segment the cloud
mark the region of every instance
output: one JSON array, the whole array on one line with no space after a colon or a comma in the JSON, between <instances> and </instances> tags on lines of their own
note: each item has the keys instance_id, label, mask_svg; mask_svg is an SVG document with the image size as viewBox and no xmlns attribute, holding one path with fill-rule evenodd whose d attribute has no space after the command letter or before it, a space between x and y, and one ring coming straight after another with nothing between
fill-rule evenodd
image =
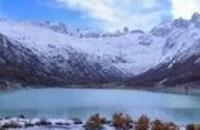
<instances>
[{"instance_id":1,"label":"cloud","mask_svg":"<svg viewBox=\"0 0 200 130\"><path fill-rule=\"evenodd\" d=\"M168 6L162 1L158 0L56 0L56 2L65 7L69 9L69 8L74 10L83 12L85 18L86 17L95 20L101 23L101 28L108 31L112 31L117 29L121 29L126 26L132 29L143 29L147 30L152 28L155 24L159 24L167 14L169 11L168 12L164 6Z\"/></svg>"},{"instance_id":2,"label":"cloud","mask_svg":"<svg viewBox=\"0 0 200 130\"><path fill-rule=\"evenodd\" d=\"M172 8L172 12L170 13L172 13L174 18L178 18L181 17L183 18L190 19L192 14L195 12L200 12L200 0L171 0Z\"/></svg>"}]
</instances>

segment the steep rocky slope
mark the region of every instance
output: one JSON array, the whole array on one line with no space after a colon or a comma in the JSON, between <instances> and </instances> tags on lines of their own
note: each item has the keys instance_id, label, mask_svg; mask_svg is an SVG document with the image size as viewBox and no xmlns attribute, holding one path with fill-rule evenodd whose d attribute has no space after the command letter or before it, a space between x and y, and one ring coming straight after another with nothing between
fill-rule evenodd
<instances>
[{"instance_id":1,"label":"steep rocky slope","mask_svg":"<svg viewBox=\"0 0 200 130\"><path fill-rule=\"evenodd\" d=\"M6 81L29 84L59 85L74 84L106 83L115 82L127 82L136 85L159 85L157 84L174 85L199 80L199 74L200 59L199 55L200 39L200 14L195 13L190 20L179 19L161 24L147 33L140 31L135 31L119 33L98 33L84 34L78 30L69 28L65 25L46 22L41 24L41 23L24 22L7 20L0 20L0 77L1 81Z\"/></svg>"},{"instance_id":2,"label":"steep rocky slope","mask_svg":"<svg viewBox=\"0 0 200 130\"><path fill-rule=\"evenodd\" d=\"M165 46L163 49L163 53L166 53L164 57L162 59L160 63L160 64L144 73L140 74L132 79L131 79L135 85L146 85L150 86L161 85L173 86L178 85L190 83L195 83L199 84L200 78L200 14L196 13L192 16L192 20L184 20L182 19L176 20L171 24L169 25L174 26L174 24L176 28L170 28L167 30L171 30L167 37L166 41Z\"/></svg>"}]
</instances>

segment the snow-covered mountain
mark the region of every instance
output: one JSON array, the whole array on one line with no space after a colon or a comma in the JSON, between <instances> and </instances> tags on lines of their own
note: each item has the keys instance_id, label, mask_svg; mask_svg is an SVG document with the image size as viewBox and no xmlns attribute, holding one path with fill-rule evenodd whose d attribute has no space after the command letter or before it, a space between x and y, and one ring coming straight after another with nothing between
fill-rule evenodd
<instances>
[{"instance_id":1,"label":"snow-covered mountain","mask_svg":"<svg viewBox=\"0 0 200 130\"><path fill-rule=\"evenodd\" d=\"M173 80L181 80L189 75L198 79L199 65L200 59L199 55L200 39L200 14L195 13L190 20L179 19L161 24L147 33L138 30L129 32L103 33L83 33L78 29L73 29L61 23L58 24L49 22L39 23L14 21L1 19L0 24L0 75L1 79L11 81L30 84L63 85L70 84L97 83L120 82L129 80L135 84L140 84L147 85L143 82L152 84L163 83L167 83Z\"/></svg>"},{"instance_id":2,"label":"snow-covered mountain","mask_svg":"<svg viewBox=\"0 0 200 130\"><path fill-rule=\"evenodd\" d=\"M199 13L195 13L190 20L178 19L170 23L164 24L159 26L152 30L152 33L161 36L161 35L165 37L165 43L164 47L162 51L164 55L160 62L156 67L152 68L146 72L138 75L131 79L131 82L138 85L146 85L150 86L157 85L164 85L171 86L190 83L195 83L199 84L200 78L200 15Z\"/></svg>"}]
</instances>

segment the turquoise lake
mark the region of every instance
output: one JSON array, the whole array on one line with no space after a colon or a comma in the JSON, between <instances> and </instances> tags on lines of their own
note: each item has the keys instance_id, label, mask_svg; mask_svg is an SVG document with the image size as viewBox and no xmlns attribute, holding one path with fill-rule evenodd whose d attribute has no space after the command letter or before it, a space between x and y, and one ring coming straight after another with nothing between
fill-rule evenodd
<instances>
[{"instance_id":1,"label":"turquoise lake","mask_svg":"<svg viewBox=\"0 0 200 130\"><path fill-rule=\"evenodd\" d=\"M140 116L144 114L150 117L152 120L157 118L168 121L173 121L182 124L194 122L200 122L200 97L194 96L188 96L172 94L156 93L143 91L131 90L120 90L98 89L76 89L50 88L45 89L34 89L20 90L0 93L0 117L23 115L30 118L38 117L45 118L71 118L76 117L80 118L84 120L88 118L91 114L99 113L103 116L110 118L116 112L122 112L130 115L136 119Z\"/></svg>"}]
</instances>

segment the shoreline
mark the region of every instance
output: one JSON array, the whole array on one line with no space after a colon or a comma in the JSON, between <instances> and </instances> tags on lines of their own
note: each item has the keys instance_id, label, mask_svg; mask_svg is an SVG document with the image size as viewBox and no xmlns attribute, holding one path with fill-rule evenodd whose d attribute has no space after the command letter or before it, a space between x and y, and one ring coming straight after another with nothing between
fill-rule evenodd
<instances>
[{"instance_id":1,"label":"shoreline","mask_svg":"<svg viewBox=\"0 0 200 130\"><path fill-rule=\"evenodd\" d=\"M184 85L174 86L175 87L159 86L148 87L140 86L131 86L115 84L106 84L88 85L79 85L73 84L75 85L57 86L48 86L36 85L21 87L23 86L18 86L16 87L10 86L6 89L2 90L0 88L0 94L3 93L15 91L21 90L32 89L40 89L53 88L70 89L88 89L105 90L122 90L139 91L143 91L156 93L171 94L183 95L194 96L200 96L200 88L197 86L190 87L186 89ZM112 87L113 86L115 87Z\"/></svg>"},{"instance_id":2,"label":"shoreline","mask_svg":"<svg viewBox=\"0 0 200 130\"><path fill-rule=\"evenodd\" d=\"M6 118L1 118L0 121L0 130L44 130L53 130L51 129L58 130L67 130L65 129L72 130L86 130L85 127L87 127L88 123L91 119L94 119L93 121L95 122L96 121L95 119L97 119L97 123L99 118L102 122L97 124L93 124L94 126L99 125L101 125L103 129L101 130L116 130L115 126L113 123L115 122L114 118L110 120L108 120L105 118L92 116L87 120L85 121L83 121L77 118L71 119L67 119L51 118L45 119L47 118L26 118L22 115L18 117ZM182 130L183 129L187 129L185 128L189 125L180 125L175 124L172 122L164 122L158 119L153 121L149 120L149 118L144 115L139 118L136 120L134 120L130 117L122 114L121 117L117 117L120 119L129 119L122 123L128 123L134 128L139 123L138 121L143 117L148 120L149 128L152 128L151 123L156 121L158 120L164 125L168 125L172 124L173 127L178 129L178 128ZM96 118L91 118L91 117L95 117ZM188 124L191 125L195 125L193 124ZM92 129L87 129L90 130L94 130ZM128 121L132 120L131 121L131 122Z\"/></svg>"},{"instance_id":3,"label":"shoreline","mask_svg":"<svg viewBox=\"0 0 200 130\"><path fill-rule=\"evenodd\" d=\"M42 129L46 130L55 129L62 130L66 129L75 130L82 130L82 125L85 123L82 121L77 119L77 121L68 119L58 119L48 118L50 119L43 118L45 119L39 118L26 118L22 115L23 116L8 118L10 117L0 119L0 130L34 130L38 130Z\"/></svg>"}]
</instances>

